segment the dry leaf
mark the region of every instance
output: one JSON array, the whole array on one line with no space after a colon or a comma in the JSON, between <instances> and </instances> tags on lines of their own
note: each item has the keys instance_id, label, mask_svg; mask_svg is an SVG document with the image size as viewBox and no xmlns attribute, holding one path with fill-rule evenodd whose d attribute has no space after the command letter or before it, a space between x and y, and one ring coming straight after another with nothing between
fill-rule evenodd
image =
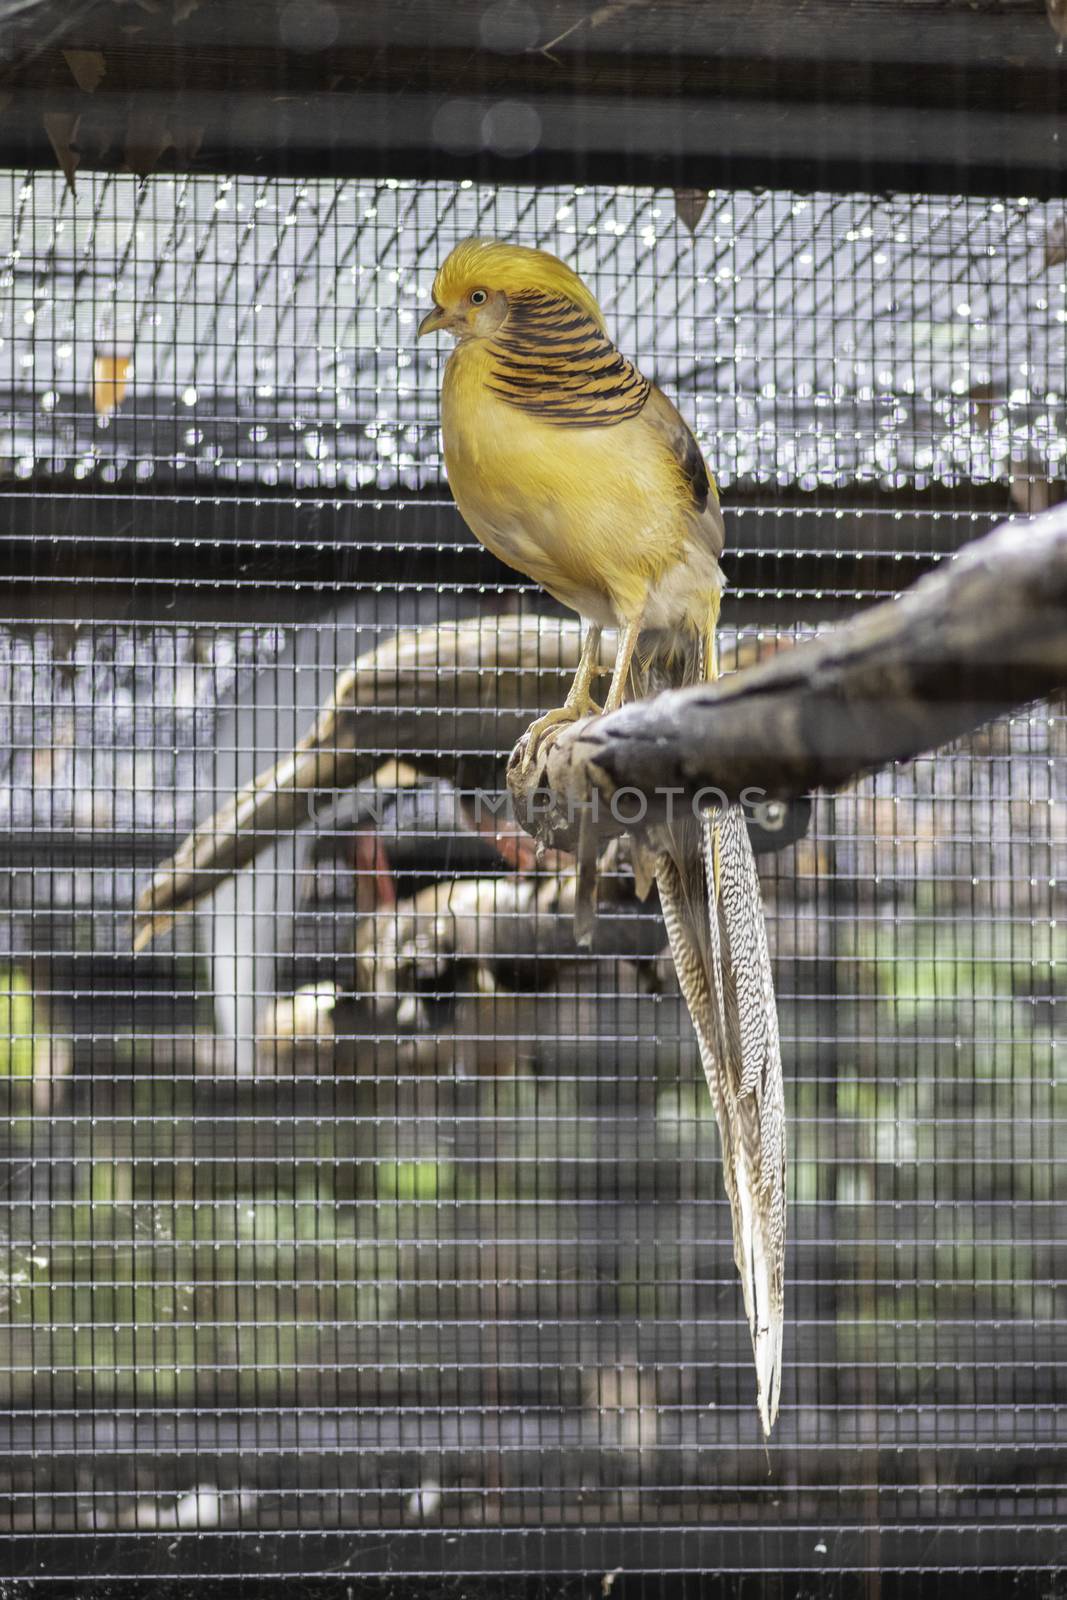
<instances>
[{"instance_id":1,"label":"dry leaf","mask_svg":"<svg viewBox=\"0 0 1067 1600\"><path fill-rule=\"evenodd\" d=\"M1049 227L1045 238L1044 263L1046 267L1051 267L1067 262L1067 218L1060 217Z\"/></svg>"},{"instance_id":2,"label":"dry leaf","mask_svg":"<svg viewBox=\"0 0 1067 1600\"><path fill-rule=\"evenodd\" d=\"M127 125L124 159L126 167L141 178L147 177L155 168L163 152L173 145L173 137L163 117L152 111L136 105L130 113Z\"/></svg>"},{"instance_id":3,"label":"dry leaf","mask_svg":"<svg viewBox=\"0 0 1067 1600\"><path fill-rule=\"evenodd\" d=\"M132 362L132 356L129 352L121 353L114 352L104 353L97 352L94 357L92 398L95 413L100 420L105 420L118 409L126 395Z\"/></svg>"},{"instance_id":4,"label":"dry leaf","mask_svg":"<svg viewBox=\"0 0 1067 1600\"><path fill-rule=\"evenodd\" d=\"M63 50L63 56L78 87L84 92L92 94L105 76L106 66L105 58L101 52L89 50Z\"/></svg>"},{"instance_id":5,"label":"dry leaf","mask_svg":"<svg viewBox=\"0 0 1067 1600\"><path fill-rule=\"evenodd\" d=\"M1047 11L1050 24L1054 31L1061 40L1067 40L1067 0L1046 0Z\"/></svg>"},{"instance_id":6,"label":"dry leaf","mask_svg":"<svg viewBox=\"0 0 1067 1600\"><path fill-rule=\"evenodd\" d=\"M80 154L75 145L80 117L66 112L45 112L42 117L43 125L71 192L75 193L74 176L80 162Z\"/></svg>"},{"instance_id":7,"label":"dry leaf","mask_svg":"<svg viewBox=\"0 0 1067 1600\"><path fill-rule=\"evenodd\" d=\"M710 195L706 189L686 188L677 188L673 190L677 217L690 233L694 234L707 209Z\"/></svg>"}]
</instances>

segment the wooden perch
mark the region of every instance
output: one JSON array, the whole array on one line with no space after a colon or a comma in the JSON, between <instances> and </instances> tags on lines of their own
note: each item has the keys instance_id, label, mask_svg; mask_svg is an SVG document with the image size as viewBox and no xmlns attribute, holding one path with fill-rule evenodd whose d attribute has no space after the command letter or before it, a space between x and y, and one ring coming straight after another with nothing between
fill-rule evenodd
<instances>
[{"instance_id":1,"label":"wooden perch","mask_svg":"<svg viewBox=\"0 0 1067 1600\"><path fill-rule=\"evenodd\" d=\"M841 786L860 773L935 747L1067 683L1067 505L999 529L902 595L830 633L712 685L667 694L564 728L523 778L517 771L521 742L511 757L509 783L518 818L539 843L573 851L582 806L596 801L601 838L635 830L668 803L685 804L703 787L728 799L789 800L813 788ZM138 900L134 948L139 949L282 833L307 820L310 802L367 780L392 755L431 775L454 765L457 752L494 752L520 733L538 711L561 701L578 656L580 630L577 622L494 617L399 633L362 657L339 678L334 695L297 747L194 829ZM600 665L609 672L615 637L605 634Z\"/></svg>"},{"instance_id":2,"label":"wooden perch","mask_svg":"<svg viewBox=\"0 0 1067 1600\"><path fill-rule=\"evenodd\" d=\"M573 850L583 809L592 805L600 838L640 829L641 823L709 789L708 799L786 801L816 787L835 788L872 769L931 750L1015 708L1067 686L1067 507L1065 503L1030 521L1004 525L896 599L867 611L842 628L714 684L675 691L625 706L611 716L564 726L525 775L520 773L521 742L511 757L508 780L518 819L542 845Z\"/></svg>"},{"instance_id":3,"label":"wooden perch","mask_svg":"<svg viewBox=\"0 0 1067 1600\"><path fill-rule=\"evenodd\" d=\"M457 751L494 752L506 747L542 708L561 701L579 658L579 623L548 618L488 618L402 632L366 654L338 678L334 694L296 749L260 774L189 835L172 858L161 865L136 904L134 949L139 951L170 926L175 915L213 892L226 877L243 867L280 834L307 820L311 802L365 781L392 756L430 774L455 761ZM614 637L604 636L603 670L610 672Z\"/></svg>"}]
</instances>

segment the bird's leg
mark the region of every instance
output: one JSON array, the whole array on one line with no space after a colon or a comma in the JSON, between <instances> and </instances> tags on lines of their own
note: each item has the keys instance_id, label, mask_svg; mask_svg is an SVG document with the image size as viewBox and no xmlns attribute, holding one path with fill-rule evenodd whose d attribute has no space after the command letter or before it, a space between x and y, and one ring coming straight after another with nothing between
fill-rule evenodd
<instances>
[{"instance_id":1,"label":"bird's leg","mask_svg":"<svg viewBox=\"0 0 1067 1600\"><path fill-rule=\"evenodd\" d=\"M643 618L644 606L635 619L627 624L617 649L615 664L611 682L604 706L604 715L617 710L621 704L627 683L632 659L641 629Z\"/></svg>"},{"instance_id":2,"label":"bird's leg","mask_svg":"<svg viewBox=\"0 0 1067 1600\"><path fill-rule=\"evenodd\" d=\"M599 649L602 631L599 625L589 624L576 672L562 709L575 712L575 720L581 716L599 713L599 706L591 699L590 688L593 679L597 674L599 662Z\"/></svg>"},{"instance_id":3,"label":"bird's leg","mask_svg":"<svg viewBox=\"0 0 1067 1600\"><path fill-rule=\"evenodd\" d=\"M717 628L721 599L721 593L716 593L711 601L704 631L702 649L702 676L705 681L715 681L719 675Z\"/></svg>"},{"instance_id":4,"label":"bird's leg","mask_svg":"<svg viewBox=\"0 0 1067 1600\"><path fill-rule=\"evenodd\" d=\"M543 738L550 728L561 723L576 721L585 716L598 714L600 709L590 696L591 683L598 670L601 627L591 623L587 630L576 672L563 706L547 712L533 723L527 733L527 740L520 771L525 772L534 761Z\"/></svg>"},{"instance_id":5,"label":"bird's leg","mask_svg":"<svg viewBox=\"0 0 1067 1600\"><path fill-rule=\"evenodd\" d=\"M587 808L579 819L574 925L577 944L584 947L591 945L596 913L597 885L597 860L596 833L590 812ZM632 658L640 632L644 610L644 606L636 619L628 623L618 644L612 680L604 707L605 714L615 711L621 703L627 685Z\"/></svg>"}]
</instances>

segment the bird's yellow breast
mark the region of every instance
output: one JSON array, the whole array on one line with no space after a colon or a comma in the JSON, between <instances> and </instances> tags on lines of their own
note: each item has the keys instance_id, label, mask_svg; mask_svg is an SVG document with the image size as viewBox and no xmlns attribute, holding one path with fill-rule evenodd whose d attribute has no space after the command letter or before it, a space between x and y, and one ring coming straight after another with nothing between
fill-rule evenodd
<instances>
[{"instance_id":1,"label":"bird's yellow breast","mask_svg":"<svg viewBox=\"0 0 1067 1600\"><path fill-rule=\"evenodd\" d=\"M581 614L608 625L637 616L646 595L684 555L686 528L681 487L659 437L638 416L607 427L560 427L516 408L490 393L491 357L484 345L473 341L458 346L448 362L442 390L442 429L447 476L460 511L478 538L501 560L528 575Z\"/></svg>"}]
</instances>

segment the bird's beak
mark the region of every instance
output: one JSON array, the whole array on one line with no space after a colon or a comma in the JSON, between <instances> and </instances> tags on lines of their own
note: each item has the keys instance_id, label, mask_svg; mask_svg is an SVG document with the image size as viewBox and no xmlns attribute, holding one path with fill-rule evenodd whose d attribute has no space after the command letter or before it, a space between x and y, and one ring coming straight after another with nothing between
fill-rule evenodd
<instances>
[{"instance_id":1,"label":"bird's beak","mask_svg":"<svg viewBox=\"0 0 1067 1600\"><path fill-rule=\"evenodd\" d=\"M433 307L420 322L417 335L420 338L426 334L442 330L446 327L447 318L444 309L435 303Z\"/></svg>"}]
</instances>

